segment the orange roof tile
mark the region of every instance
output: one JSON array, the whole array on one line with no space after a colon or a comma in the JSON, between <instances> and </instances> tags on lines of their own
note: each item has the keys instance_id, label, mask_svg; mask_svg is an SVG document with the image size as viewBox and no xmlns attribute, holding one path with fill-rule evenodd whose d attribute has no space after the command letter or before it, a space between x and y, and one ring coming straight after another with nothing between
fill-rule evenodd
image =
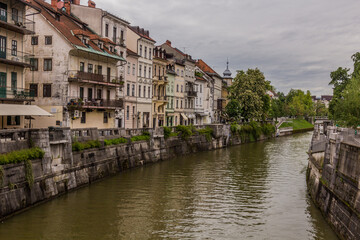
<instances>
[{"instance_id":1,"label":"orange roof tile","mask_svg":"<svg viewBox=\"0 0 360 240\"><path fill-rule=\"evenodd\" d=\"M130 26L129 28L141 37L142 37L151 41L156 42L156 41L146 34L145 35L145 30L141 28L140 28L137 26Z\"/></svg>"},{"instance_id":2,"label":"orange roof tile","mask_svg":"<svg viewBox=\"0 0 360 240\"><path fill-rule=\"evenodd\" d=\"M196 67L197 66L203 71L207 73L210 73L217 74L212 68L205 63L202 59L198 59L196 63Z\"/></svg>"}]
</instances>

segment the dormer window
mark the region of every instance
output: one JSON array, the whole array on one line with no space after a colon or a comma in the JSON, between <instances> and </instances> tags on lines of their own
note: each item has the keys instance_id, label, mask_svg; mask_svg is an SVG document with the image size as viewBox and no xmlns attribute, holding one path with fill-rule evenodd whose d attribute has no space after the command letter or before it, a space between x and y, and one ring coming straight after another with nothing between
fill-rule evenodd
<instances>
[{"instance_id":1,"label":"dormer window","mask_svg":"<svg viewBox=\"0 0 360 240\"><path fill-rule=\"evenodd\" d=\"M83 35L82 41L84 45L88 46L89 44L89 38L84 36Z\"/></svg>"},{"instance_id":2,"label":"dormer window","mask_svg":"<svg viewBox=\"0 0 360 240\"><path fill-rule=\"evenodd\" d=\"M103 50L103 46L104 46L102 42L99 41L98 43L98 47L102 50Z\"/></svg>"},{"instance_id":3,"label":"dormer window","mask_svg":"<svg viewBox=\"0 0 360 240\"><path fill-rule=\"evenodd\" d=\"M113 52L113 46L109 46L110 53L111 52Z\"/></svg>"}]
</instances>

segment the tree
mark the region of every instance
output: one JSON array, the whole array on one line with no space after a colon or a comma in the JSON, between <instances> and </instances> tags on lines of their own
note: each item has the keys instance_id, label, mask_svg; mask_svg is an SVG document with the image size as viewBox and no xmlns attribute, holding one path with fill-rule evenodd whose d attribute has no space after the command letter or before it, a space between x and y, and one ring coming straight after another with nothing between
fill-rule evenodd
<instances>
[{"instance_id":1,"label":"tree","mask_svg":"<svg viewBox=\"0 0 360 240\"><path fill-rule=\"evenodd\" d=\"M328 114L328 110L325 105L325 104L319 101L318 101L314 103L314 107L315 115L318 116L327 116Z\"/></svg>"},{"instance_id":2,"label":"tree","mask_svg":"<svg viewBox=\"0 0 360 240\"><path fill-rule=\"evenodd\" d=\"M240 119L241 115L241 108L240 104L237 100L231 99L233 100L230 100L225 109L225 115L224 117L229 121L238 121Z\"/></svg>"},{"instance_id":3,"label":"tree","mask_svg":"<svg viewBox=\"0 0 360 240\"><path fill-rule=\"evenodd\" d=\"M270 107L270 103L269 98L265 97L266 91L272 88L269 81L266 81L263 73L257 68L255 69L249 69L245 72L243 71L239 71L233 81L233 84L230 88L230 99L238 102L240 106L242 117L248 120L251 119L256 119L265 118L267 115Z\"/></svg>"},{"instance_id":4,"label":"tree","mask_svg":"<svg viewBox=\"0 0 360 240\"><path fill-rule=\"evenodd\" d=\"M285 103L286 103L285 109L285 113L290 116L296 116L294 117L305 116L310 116L314 115L314 108L312 100L310 91L307 91L306 95L302 90L296 89L298 90L291 89L286 97Z\"/></svg>"}]
</instances>

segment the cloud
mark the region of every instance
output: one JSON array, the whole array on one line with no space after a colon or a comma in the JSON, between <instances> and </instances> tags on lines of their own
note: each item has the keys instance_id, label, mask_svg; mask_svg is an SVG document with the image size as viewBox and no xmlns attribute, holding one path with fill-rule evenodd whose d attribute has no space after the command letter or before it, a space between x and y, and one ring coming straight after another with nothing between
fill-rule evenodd
<instances>
[{"instance_id":1,"label":"cloud","mask_svg":"<svg viewBox=\"0 0 360 240\"><path fill-rule=\"evenodd\" d=\"M149 30L152 37L160 44L168 39L172 41L173 45L197 58L201 58L221 74L224 70L228 56L233 74L237 70L258 67L277 89L286 93L292 88L309 89L314 95L331 94L332 90L328 85L330 72L340 66L351 67L351 55L357 51L360 40L360 33L355 30L360 23L357 11L360 6L360 2L355 0L340 1L336 0L320 0L316 1L306 0L299 1L277 0L241 0L184 0L180 1L168 0L102 0L96 2L98 6L119 16L130 21L132 25L139 25ZM87 0L81 3L87 5Z\"/></svg>"}]
</instances>

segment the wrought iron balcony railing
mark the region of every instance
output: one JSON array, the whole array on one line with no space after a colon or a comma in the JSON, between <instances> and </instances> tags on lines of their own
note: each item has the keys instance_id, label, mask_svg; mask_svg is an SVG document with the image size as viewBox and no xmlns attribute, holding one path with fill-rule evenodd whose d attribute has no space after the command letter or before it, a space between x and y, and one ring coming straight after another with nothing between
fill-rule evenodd
<instances>
[{"instance_id":1,"label":"wrought iron balcony railing","mask_svg":"<svg viewBox=\"0 0 360 240\"><path fill-rule=\"evenodd\" d=\"M121 87L124 85L124 81L122 76L118 77L114 76L104 75L95 73L91 73L82 71L71 70L73 71L69 71L68 75L69 81L75 81L97 83L97 84L114 86Z\"/></svg>"}]
</instances>

